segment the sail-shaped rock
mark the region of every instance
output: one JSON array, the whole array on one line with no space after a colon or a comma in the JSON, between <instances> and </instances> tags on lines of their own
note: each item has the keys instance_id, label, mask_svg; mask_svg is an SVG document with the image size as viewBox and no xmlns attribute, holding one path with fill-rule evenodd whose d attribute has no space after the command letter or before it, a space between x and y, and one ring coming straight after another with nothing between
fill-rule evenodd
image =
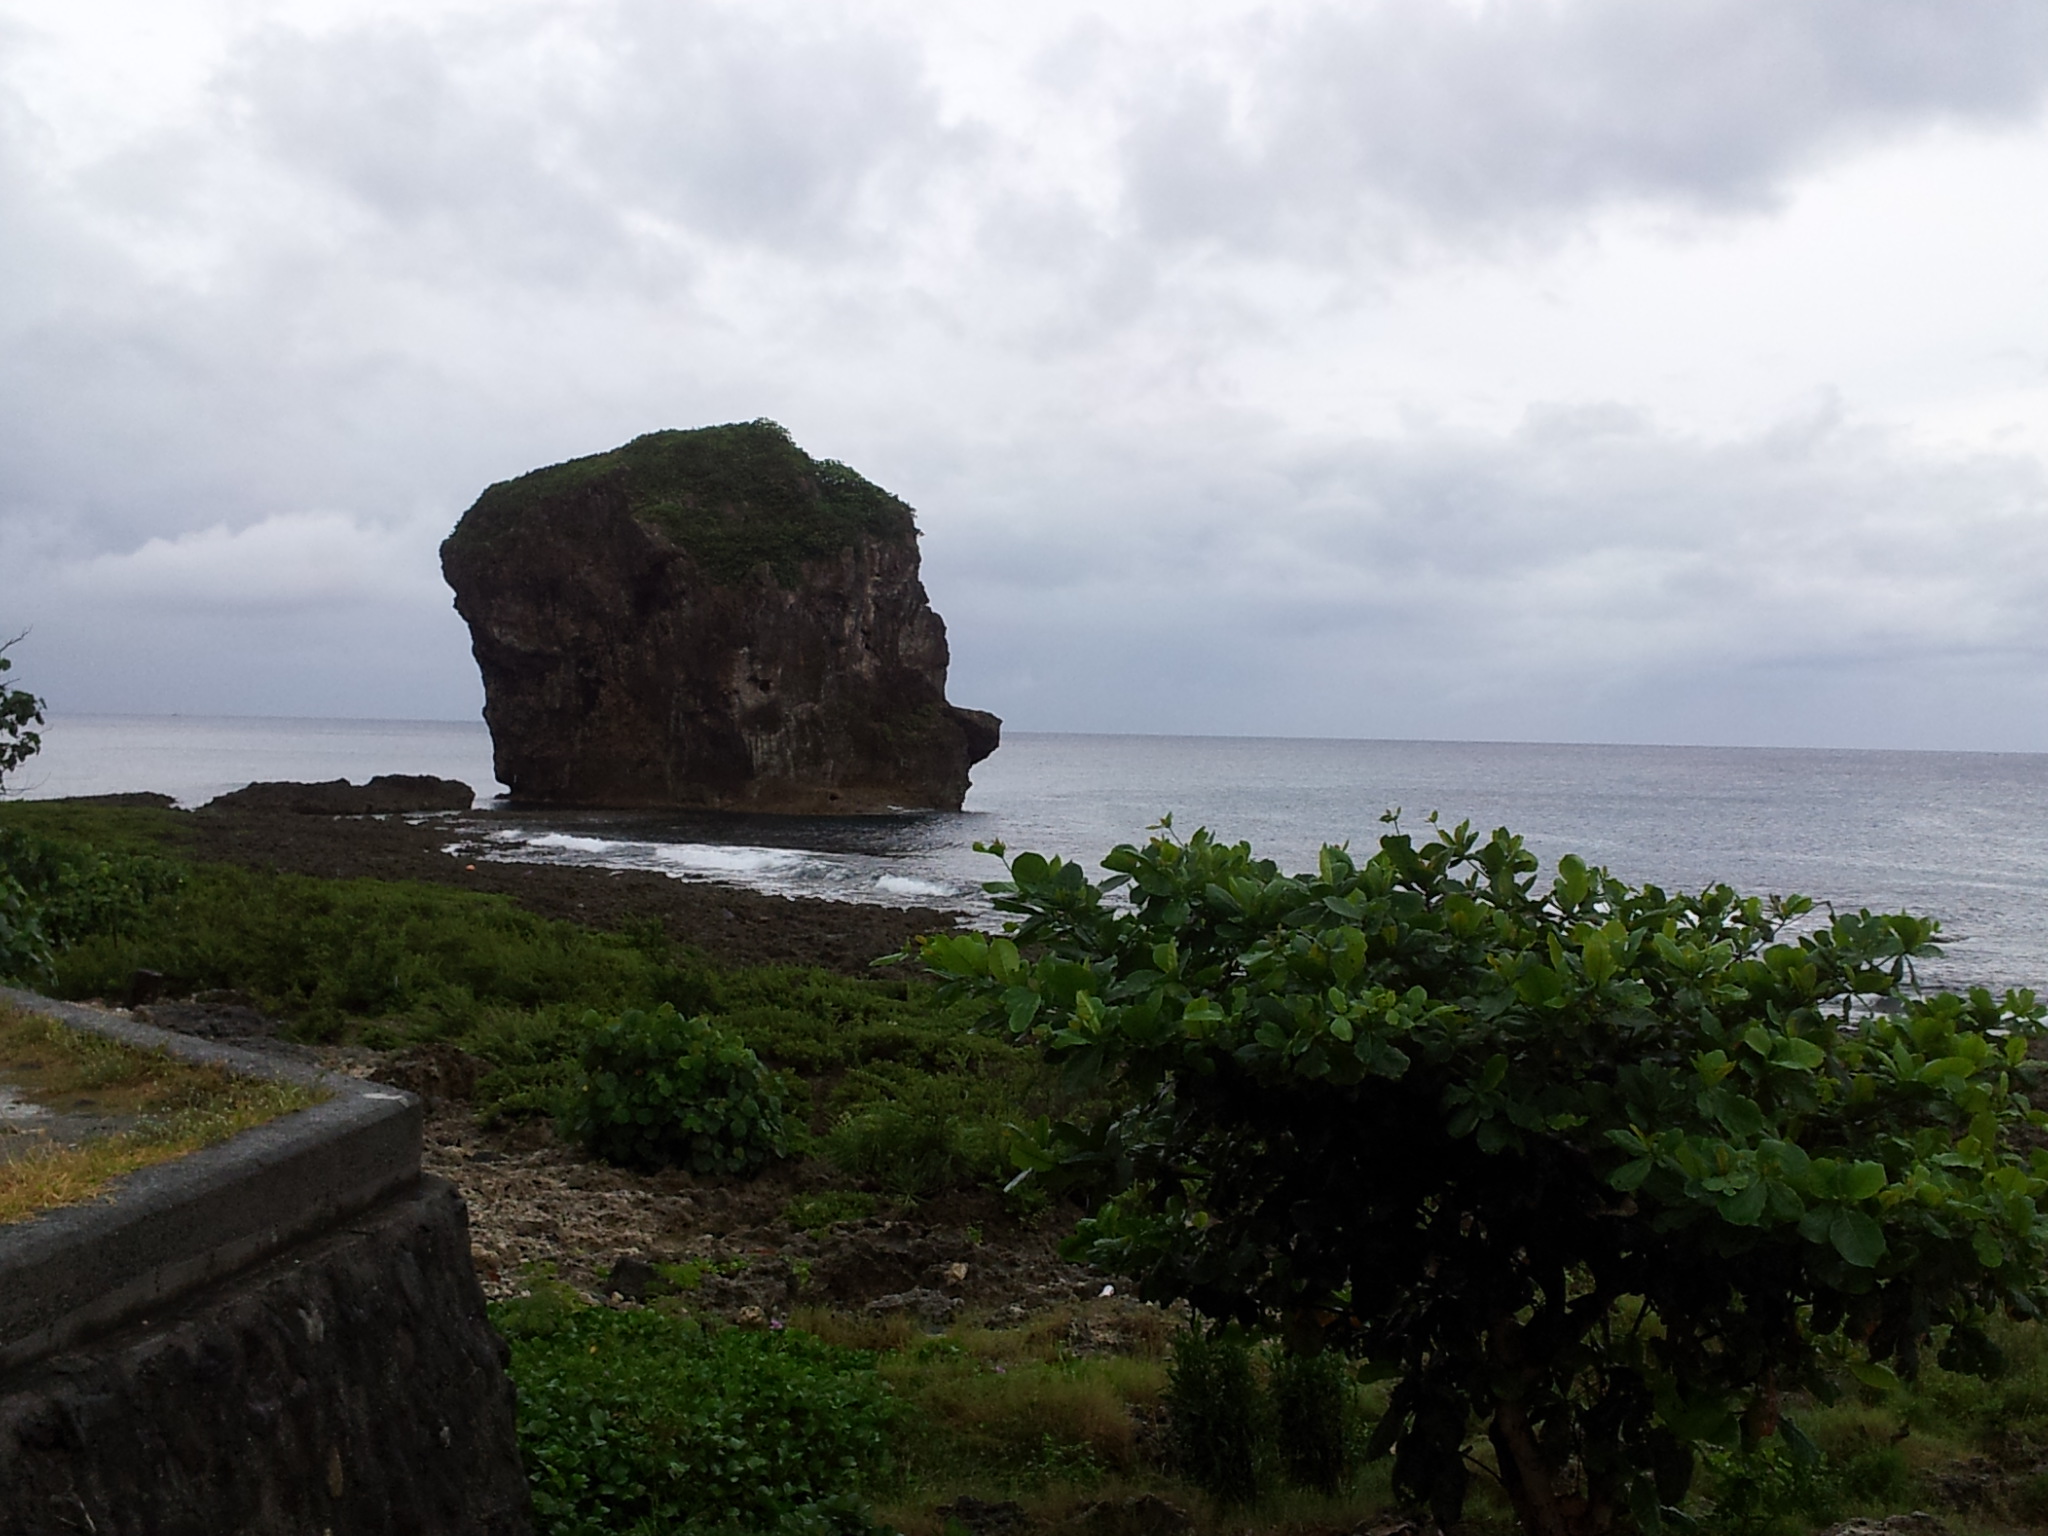
<instances>
[{"instance_id":1,"label":"sail-shaped rock","mask_svg":"<svg viewBox=\"0 0 2048 1536\"><path fill-rule=\"evenodd\" d=\"M482 673L497 773L516 802L839 814L961 806L971 766L997 747L999 719L946 702L947 635L921 583L912 509L844 465L811 459L778 424L764 421L645 435L616 450L540 470L488 488L442 545L442 564Z\"/></svg>"}]
</instances>

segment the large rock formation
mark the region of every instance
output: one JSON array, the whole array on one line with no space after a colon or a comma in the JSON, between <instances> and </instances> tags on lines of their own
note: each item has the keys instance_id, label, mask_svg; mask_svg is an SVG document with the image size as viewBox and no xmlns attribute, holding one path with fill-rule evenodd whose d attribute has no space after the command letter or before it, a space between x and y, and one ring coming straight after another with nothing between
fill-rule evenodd
<instances>
[{"instance_id":1,"label":"large rock formation","mask_svg":"<svg viewBox=\"0 0 2048 1536\"><path fill-rule=\"evenodd\" d=\"M389 815L471 810L475 791L461 782L428 775L377 775L360 787L345 779L318 782L258 781L213 798L206 807L245 811L262 811L323 816Z\"/></svg>"},{"instance_id":2,"label":"large rock formation","mask_svg":"<svg viewBox=\"0 0 2048 1536\"><path fill-rule=\"evenodd\" d=\"M497 772L515 801L614 806L676 806L811 813L960 807L971 766L997 747L997 717L946 703L946 632L923 591L912 509L842 464L811 460L776 423L758 422L645 435L617 450L533 472L486 489L442 547L442 564L482 673Z\"/></svg>"}]
</instances>

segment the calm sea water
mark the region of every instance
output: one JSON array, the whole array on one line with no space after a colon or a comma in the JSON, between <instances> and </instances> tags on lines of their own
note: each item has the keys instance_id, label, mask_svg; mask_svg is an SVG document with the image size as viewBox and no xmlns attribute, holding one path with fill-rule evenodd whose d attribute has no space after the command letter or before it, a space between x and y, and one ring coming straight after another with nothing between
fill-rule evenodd
<instances>
[{"instance_id":1,"label":"calm sea water","mask_svg":"<svg viewBox=\"0 0 2048 1536\"><path fill-rule=\"evenodd\" d=\"M1170 811L1183 831L1203 824L1293 868L1309 868L1324 841L1371 847L1382 810L1399 806L1412 830L1427 811L1520 832L1546 863L1573 851L1630 879L1685 889L1723 880L1749 892L1805 894L1846 907L1902 908L1941 917L1950 956L1927 973L1937 983L2048 987L2048 755L1014 734L977 771L964 813L837 819L524 812L491 805L449 823L450 840L487 857L646 869L784 894L951 906L979 904L979 885L1000 869L971 845L985 839L1093 861ZM480 723L97 717L52 720L43 751L16 784L31 797L158 789L191 806L253 779L365 778L377 772L436 773L495 794L488 735Z\"/></svg>"}]
</instances>

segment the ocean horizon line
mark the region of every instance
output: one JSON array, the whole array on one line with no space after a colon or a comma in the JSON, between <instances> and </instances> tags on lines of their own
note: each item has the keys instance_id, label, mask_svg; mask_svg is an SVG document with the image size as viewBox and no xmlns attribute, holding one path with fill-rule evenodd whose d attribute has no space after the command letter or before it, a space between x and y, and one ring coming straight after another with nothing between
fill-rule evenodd
<instances>
[{"instance_id":1,"label":"ocean horizon line","mask_svg":"<svg viewBox=\"0 0 2048 1536\"><path fill-rule=\"evenodd\" d=\"M1635 751L1780 753L1784 754L2004 758L2048 758L2048 751L2023 749L1823 745L1773 742L1598 740L1441 736L1356 736L1218 731L1112 731L1010 727L1006 723L1003 736L1037 739L1091 739L1203 743L1264 742L1300 744L1584 750L1623 749ZM489 730L483 717L314 715L46 710L45 726L64 721L188 722L194 724L270 725L306 727L343 726Z\"/></svg>"}]
</instances>

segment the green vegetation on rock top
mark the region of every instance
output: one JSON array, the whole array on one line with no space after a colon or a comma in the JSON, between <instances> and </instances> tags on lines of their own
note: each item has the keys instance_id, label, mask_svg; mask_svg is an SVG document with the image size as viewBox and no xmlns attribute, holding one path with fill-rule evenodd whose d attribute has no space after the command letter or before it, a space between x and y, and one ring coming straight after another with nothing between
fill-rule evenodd
<instances>
[{"instance_id":1,"label":"green vegetation on rock top","mask_svg":"<svg viewBox=\"0 0 2048 1536\"><path fill-rule=\"evenodd\" d=\"M619 448L534 471L489 487L464 516L448 542L457 548L495 543L512 532L538 506L606 488L622 492L631 515L689 553L715 581L738 584L765 562L783 587L793 586L804 563L831 557L867 538L906 543L917 534L911 507L838 461L811 459L778 423L760 420L687 430L648 433Z\"/></svg>"}]
</instances>

